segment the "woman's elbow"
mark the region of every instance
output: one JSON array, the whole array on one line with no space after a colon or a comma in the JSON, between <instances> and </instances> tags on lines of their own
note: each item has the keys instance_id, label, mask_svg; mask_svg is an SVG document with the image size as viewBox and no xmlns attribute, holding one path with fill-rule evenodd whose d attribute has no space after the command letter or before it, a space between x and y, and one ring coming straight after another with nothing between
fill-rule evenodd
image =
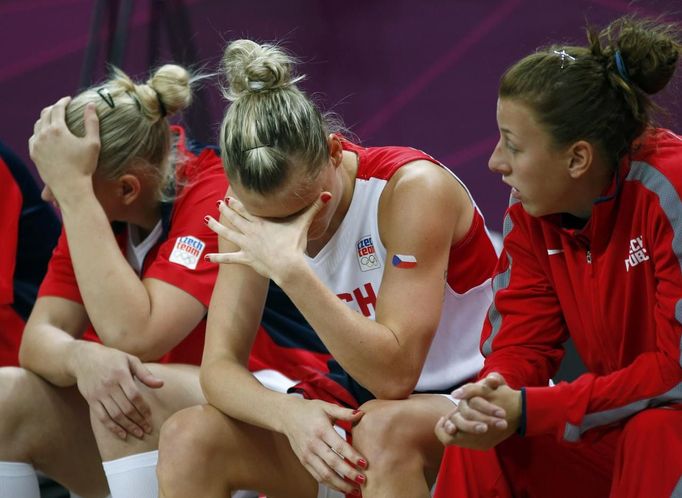
<instances>
[{"instance_id":1,"label":"woman's elbow","mask_svg":"<svg viewBox=\"0 0 682 498\"><path fill-rule=\"evenodd\" d=\"M371 387L368 388L373 395L378 399L389 400L399 400L408 398L413 392L416 386L419 376L409 373L405 373L394 376L383 376L380 382L373 383Z\"/></svg>"}]
</instances>

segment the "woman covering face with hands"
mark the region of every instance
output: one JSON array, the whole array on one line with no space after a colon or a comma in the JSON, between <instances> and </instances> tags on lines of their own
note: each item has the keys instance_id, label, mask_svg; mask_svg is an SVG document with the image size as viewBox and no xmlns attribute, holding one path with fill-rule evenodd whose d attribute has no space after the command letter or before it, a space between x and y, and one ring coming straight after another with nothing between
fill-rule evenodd
<instances>
[{"instance_id":1,"label":"woman covering face with hands","mask_svg":"<svg viewBox=\"0 0 682 498\"><path fill-rule=\"evenodd\" d=\"M317 497L319 482L340 492L370 496L427 496L443 450L432 431L433 424L451 409L452 402L443 396L411 396L414 391L445 391L470 379L483 362L477 350L480 324L490 301L489 276L496 258L481 216L464 186L448 170L424 152L404 147L361 147L342 137L330 116L321 113L297 86L301 78L293 74L292 59L278 47L240 40L228 45L224 60L228 81L226 95L231 101L221 131L222 156L231 184L218 218L207 216L207 225L220 236L220 252L206 256L221 266L211 305L201 383L210 405L183 410L167 422L161 432L159 477L161 496L225 496L237 488L256 489L270 496ZM279 285L314 329L334 359L328 372L313 373L287 395L267 391L252 380L245 368L269 279ZM393 423L411 407L412 421L399 427ZM353 435L352 444L348 443L337 423Z\"/></svg>"},{"instance_id":2,"label":"woman covering face with hands","mask_svg":"<svg viewBox=\"0 0 682 498\"><path fill-rule=\"evenodd\" d=\"M215 202L228 186L217 155L209 150L189 151L183 129L170 126L166 117L189 105L191 77L184 68L168 64L157 70L146 84L136 84L119 70L108 82L43 109L29 141L30 154L45 185L42 196L60 207L64 227L25 329L20 354L21 368L0 368L0 497L31 498L38 497L34 466L85 498L112 494L114 498L156 496L155 464L158 435L162 421L180 408L203 402L196 365L200 362L207 305L218 272L200 257L217 249L217 239L192 209L215 210ZM162 362L145 365L143 361Z\"/></svg>"},{"instance_id":3,"label":"woman covering face with hands","mask_svg":"<svg viewBox=\"0 0 682 498\"><path fill-rule=\"evenodd\" d=\"M671 131L653 126L649 115L654 107L649 96L665 88L675 70L681 49L676 27L623 17L599 33L589 30L588 47L553 46L523 58L503 74L496 113L501 137L488 165L513 189L505 221L504 249L493 282L495 297L483 329L482 348L486 361L479 380L452 393L462 400L455 411L438 422L435 432L444 444L483 449L495 446L513 494L534 497L554 496L669 497L682 493L682 358L681 354L682 250L682 138ZM563 355L562 343L570 336L589 372L572 382L547 387ZM450 479L458 480L463 468L459 452L453 448L444 462L439 491L443 497L451 496Z\"/></svg>"}]
</instances>

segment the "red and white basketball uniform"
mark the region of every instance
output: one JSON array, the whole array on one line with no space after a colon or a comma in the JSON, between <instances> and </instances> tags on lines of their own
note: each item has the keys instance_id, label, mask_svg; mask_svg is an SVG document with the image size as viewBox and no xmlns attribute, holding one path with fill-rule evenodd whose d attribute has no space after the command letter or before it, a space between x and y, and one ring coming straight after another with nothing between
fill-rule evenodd
<instances>
[{"instance_id":1,"label":"red and white basketball uniform","mask_svg":"<svg viewBox=\"0 0 682 498\"><path fill-rule=\"evenodd\" d=\"M195 146L187 140L181 127L171 127L175 138L175 153L180 165L176 172L178 188L173 201L162 203L162 219L144 240L139 240L135 227L114 222L117 241L128 261L141 278L156 278L187 292L208 307L220 265L203 260L206 253L218 251L217 236L204 224L204 215L219 217L216 202L225 196L229 185L220 159L213 148ZM291 379L299 380L309 375L308 370L328 372L326 362L330 357L299 312L278 287L271 283L261 325L249 361L251 371L271 370L258 375L267 386L280 390L285 389L294 382L284 380L276 371ZM63 232L50 262L48 272L40 289L39 296L56 296L82 303L68 248L67 234ZM178 363L201 364L206 322L204 318L180 343L158 360L165 363ZM90 327L84 338L98 340L96 332Z\"/></svg>"},{"instance_id":2,"label":"red and white basketball uniform","mask_svg":"<svg viewBox=\"0 0 682 498\"><path fill-rule=\"evenodd\" d=\"M404 165L415 161L422 160L441 165L430 156L418 150L405 147L386 147L364 148L343 140L343 149L357 155L358 165L352 200L343 221L329 242L314 258L308 258L308 263L320 280L351 308L371 319L375 318L376 298L380 288L385 267L393 264L381 239L378 222L378 205L383 190L393 175ZM440 322L416 388L416 392L448 392L454 387L472 378L481 368L483 359L479 351L480 327L491 301L490 278L497 258L480 212L475 208L471 227L463 239L451 248L447 274L447 282ZM409 266L409 257L395 263Z\"/></svg>"}]
</instances>

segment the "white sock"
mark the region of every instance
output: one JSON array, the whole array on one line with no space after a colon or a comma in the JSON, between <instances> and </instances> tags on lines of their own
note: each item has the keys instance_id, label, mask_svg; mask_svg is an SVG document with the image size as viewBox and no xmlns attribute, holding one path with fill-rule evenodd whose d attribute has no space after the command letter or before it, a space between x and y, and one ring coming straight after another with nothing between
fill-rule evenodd
<instances>
[{"instance_id":1,"label":"white sock","mask_svg":"<svg viewBox=\"0 0 682 498\"><path fill-rule=\"evenodd\" d=\"M158 498L158 483L156 473L156 469L158 457L158 451L152 451L105 462L103 465L112 498Z\"/></svg>"},{"instance_id":2,"label":"white sock","mask_svg":"<svg viewBox=\"0 0 682 498\"><path fill-rule=\"evenodd\" d=\"M14 462L0 462L0 498L40 498L40 494L37 476L35 470L31 464Z\"/></svg>"}]
</instances>

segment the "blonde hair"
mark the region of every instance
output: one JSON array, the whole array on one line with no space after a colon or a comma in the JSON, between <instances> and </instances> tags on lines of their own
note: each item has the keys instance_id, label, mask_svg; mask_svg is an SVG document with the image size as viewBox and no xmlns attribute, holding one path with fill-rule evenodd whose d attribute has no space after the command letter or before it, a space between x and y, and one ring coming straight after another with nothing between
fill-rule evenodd
<instances>
[{"instance_id":1,"label":"blonde hair","mask_svg":"<svg viewBox=\"0 0 682 498\"><path fill-rule=\"evenodd\" d=\"M278 46L243 39L231 42L226 49L222 60L227 83L223 88L223 95L231 102L222 123L220 141L223 163L229 177L246 188L262 194L269 193L284 183L289 174L294 159L299 161L309 175L314 176L325 163L329 156L327 140L329 133L342 129L334 115L321 113L317 106L295 85L305 77L295 74L293 70L295 59Z\"/></svg>"},{"instance_id":2,"label":"blonde hair","mask_svg":"<svg viewBox=\"0 0 682 498\"><path fill-rule=\"evenodd\" d=\"M115 67L111 79L101 85L88 89L77 96L67 105L66 120L69 130L82 137L85 133L83 118L84 108L90 102L95 103L99 124L101 147L96 171L105 178L114 179L129 171L134 160L142 160L140 164L144 174L150 175L158 180L158 195L160 200L166 188L173 180L174 172L167 160L171 147L171 135L167 117L181 111L191 103L191 86L194 79L186 69L176 65L168 64L159 68L145 84L136 84L127 74Z\"/></svg>"}]
</instances>

